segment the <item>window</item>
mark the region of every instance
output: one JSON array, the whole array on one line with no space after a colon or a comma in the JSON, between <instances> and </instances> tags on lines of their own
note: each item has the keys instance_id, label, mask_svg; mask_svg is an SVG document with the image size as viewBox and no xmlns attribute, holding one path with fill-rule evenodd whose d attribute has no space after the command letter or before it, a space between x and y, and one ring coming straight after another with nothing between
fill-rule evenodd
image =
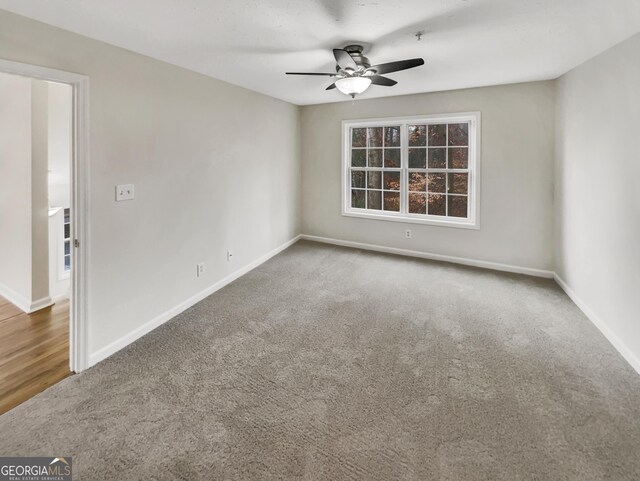
<instances>
[{"instance_id":1,"label":"window","mask_svg":"<svg viewBox=\"0 0 640 481\"><path fill-rule=\"evenodd\" d=\"M63 229L64 261L63 265L64 267L64 272L69 272L71 264L70 260L71 250L70 225L70 209L66 208L64 211L64 224L63 222L64 229Z\"/></svg>"},{"instance_id":2,"label":"window","mask_svg":"<svg viewBox=\"0 0 640 481\"><path fill-rule=\"evenodd\" d=\"M479 159L480 113L454 114L454 115L354 121L343 121L344 148L343 157L343 215L397 221L445 225L472 228L478 228Z\"/></svg>"}]
</instances>

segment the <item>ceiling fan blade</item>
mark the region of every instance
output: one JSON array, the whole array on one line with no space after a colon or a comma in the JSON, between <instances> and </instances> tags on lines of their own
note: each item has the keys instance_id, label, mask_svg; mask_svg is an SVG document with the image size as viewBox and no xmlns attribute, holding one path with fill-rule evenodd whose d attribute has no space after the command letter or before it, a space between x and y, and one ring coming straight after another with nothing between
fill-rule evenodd
<instances>
[{"instance_id":1,"label":"ceiling fan blade","mask_svg":"<svg viewBox=\"0 0 640 481\"><path fill-rule=\"evenodd\" d=\"M370 78L373 85L389 86L393 86L397 84L397 81L393 80L389 78L378 75L371 75L365 77Z\"/></svg>"},{"instance_id":2,"label":"ceiling fan blade","mask_svg":"<svg viewBox=\"0 0 640 481\"><path fill-rule=\"evenodd\" d=\"M351 56L346 50L340 49L333 49L334 56L339 67L344 70L346 69L350 69L354 71L358 69L357 65Z\"/></svg>"},{"instance_id":3,"label":"ceiling fan blade","mask_svg":"<svg viewBox=\"0 0 640 481\"><path fill-rule=\"evenodd\" d=\"M299 72L286 72L287 75L301 75L320 76L329 76L333 77L337 76L337 73L319 73Z\"/></svg>"},{"instance_id":4,"label":"ceiling fan blade","mask_svg":"<svg viewBox=\"0 0 640 481\"><path fill-rule=\"evenodd\" d=\"M333 83L326 88L325 90L329 90L337 88L336 87L335 81L334 83Z\"/></svg>"},{"instance_id":5,"label":"ceiling fan blade","mask_svg":"<svg viewBox=\"0 0 640 481\"><path fill-rule=\"evenodd\" d=\"M391 62L378 65L371 66L369 70L375 70L375 74L384 74L408 69L423 65L424 65L424 60L421 58L415 58L406 60Z\"/></svg>"}]
</instances>

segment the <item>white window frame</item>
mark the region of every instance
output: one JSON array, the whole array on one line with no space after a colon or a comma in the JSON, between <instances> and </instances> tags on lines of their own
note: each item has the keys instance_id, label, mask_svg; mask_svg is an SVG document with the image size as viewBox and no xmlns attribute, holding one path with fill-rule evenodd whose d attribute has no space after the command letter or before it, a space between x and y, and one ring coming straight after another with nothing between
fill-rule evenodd
<instances>
[{"instance_id":1,"label":"white window frame","mask_svg":"<svg viewBox=\"0 0 640 481\"><path fill-rule=\"evenodd\" d=\"M72 250L71 247L71 219L70 208L63 208L62 211L63 220L62 225L62 242L60 242L58 269L58 280L62 280L70 278L71 267L67 270L65 267L65 259L67 256L71 257ZM69 223L70 227L69 238L65 238L65 225ZM70 248L70 254L68 255L65 254L65 245L68 241ZM65 211L69 209L69 222L65 222Z\"/></svg>"},{"instance_id":2,"label":"white window frame","mask_svg":"<svg viewBox=\"0 0 640 481\"><path fill-rule=\"evenodd\" d=\"M342 216L370 219L472 229L480 229L480 185L481 173L480 169L481 151L481 112L465 112L452 114L367 119L343 120L342 125ZM469 177L467 213L468 218L460 218L408 213L408 188L401 189L400 201L401 205L401 212L377 211L355 208L351 208L351 129L356 128L369 127L400 126L401 132L401 185L408 187L409 170L408 165L408 125L436 123L460 123L469 122L469 160L468 171Z\"/></svg>"}]
</instances>

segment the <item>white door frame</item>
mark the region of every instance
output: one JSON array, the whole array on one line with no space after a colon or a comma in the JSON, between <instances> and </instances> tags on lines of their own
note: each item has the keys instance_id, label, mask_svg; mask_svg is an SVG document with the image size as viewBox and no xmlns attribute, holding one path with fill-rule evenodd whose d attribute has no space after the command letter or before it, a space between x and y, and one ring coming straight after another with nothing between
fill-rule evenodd
<instances>
[{"instance_id":1,"label":"white door frame","mask_svg":"<svg viewBox=\"0 0 640 481\"><path fill-rule=\"evenodd\" d=\"M71 258L70 338L69 349L70 369L76 373L88 368L88 288L89 230L89 90L89 76L38 66L0 59L0 72L68 84L73 87L73 138L71 170L71 212L73 248Z\"/></svg>"}]
</instances>

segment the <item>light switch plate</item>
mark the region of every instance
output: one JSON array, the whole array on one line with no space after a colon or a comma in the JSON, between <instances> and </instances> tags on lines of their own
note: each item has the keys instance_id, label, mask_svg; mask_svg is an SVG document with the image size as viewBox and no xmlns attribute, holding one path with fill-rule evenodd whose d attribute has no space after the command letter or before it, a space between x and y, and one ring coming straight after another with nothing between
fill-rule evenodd
<instances>
[{"instance_id":1,"label":"light switch plate","mask_svg":"<svg viewBox=\"0 0 640 481\"><path fill-rule=\"evenodd\" d=\"M116 185L116 201L134 200L134 184L124 184L122 185Z\"/></svg>"}]
</instances>

